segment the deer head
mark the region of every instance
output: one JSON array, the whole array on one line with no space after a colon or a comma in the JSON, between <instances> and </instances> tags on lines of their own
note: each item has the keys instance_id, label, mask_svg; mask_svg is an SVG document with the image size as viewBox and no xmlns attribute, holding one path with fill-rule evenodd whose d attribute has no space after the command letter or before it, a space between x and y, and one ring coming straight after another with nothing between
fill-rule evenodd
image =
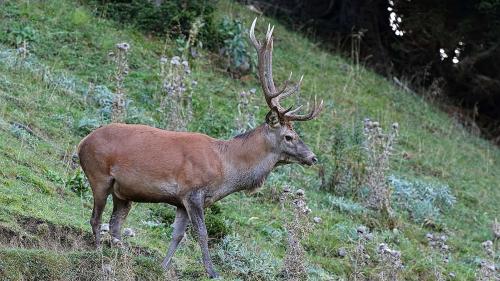
<instances>
[{"instance_id":1,"label":"deer head","mask_svg":"<svg viewBox=\"0 0 500 281\"><path fill-rule=\"evenodd\" d=\"M297 114L302 107L301 105L292 110L293 106L287 109L280 104L281 100L299 91L303 79L303 75L296 84L291 85L292 72L279 91L275 86L272 73L273 32L274 28L269 25L267 30L265 39L263 43L257 40L255 36L255 27L257 19L255 17L250 30L250 37L251 41L258 53L258 73L265 99L270 110L266 117L266 123L269 129L267 136L280 156L278 165L292 163L296 162L301 164L310 165L317 163L317 158L307 145L303 142L293 128L293 121L305 121L314 119L321 111L323 107L323 100L318 105L315 97L314 102L308 114L301 115Z\"/></svg>"}]
</instances>

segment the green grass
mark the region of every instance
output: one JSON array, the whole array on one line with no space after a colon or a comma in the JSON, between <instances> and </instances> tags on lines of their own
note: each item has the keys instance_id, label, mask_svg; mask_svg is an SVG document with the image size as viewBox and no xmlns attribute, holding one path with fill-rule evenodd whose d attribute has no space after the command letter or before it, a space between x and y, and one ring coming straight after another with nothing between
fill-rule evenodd
<instances>
[{"instance_id":1,"label":"green grass","mask_svg":"<svg viewBox=\"0 0 500 281\"><path fill-rule=\"evenodd\" d=\"M306 74L300 99L309 100L315 95L324 99L327 105L318 120L296 125L305 140L320 157L327 170L331 159L331 141L335 126L339 124L347 128L359 126L365 117L380 121L385 128L394 121L400 124L400 138L391 168L393 174L439 182L449 185L458 203L443 215L442 225L450 237L451 259L447 264L425 244L425 234L433 229L412 223L403 215L399 214L397 230L387 230L383 219L372 212L358 211L356 203L346 200L354 210L331 203L328 193L320 189L316 169L294 166L277 169L263 189L253 195L235 194L221 201L221 217L249 248L271 254L280 261L285 253L285 217L278 202L270 199L271 189L287 184L304 189L314 216L322 217L323 222L315 226L305 245L310 265L336 278L348 278L352 271L349 259L337 257L337 248L344 247L348 250L355 248L355 228L361 224L371 226L377 237L369 244L374 247L380 242L386 242L403 253L405 280L434 280L433 271L454 272L459 280L473 280L477 265L474 258L482 256L480 243L491 238L490 227L493 218L499 217L500 151L486 141L470 134L450 117L419 97L402 91L383 78L363 68L358 71L348 62L338 56L324 51L301 35L286 29L273 19L261 18L258 22L258 33L262 34L267 23L275 24L274 72L276 81L284 81L291 70L295 75ZM64 185L73 174L71 156L83 134L78 129L78 121L94 112L85 101L84 94L90 83L114 88L112 78L114 67L106 56L118 42L129 42L132 47L129 59L131 70L125 81L126 90L135 107L144 110L144 119L156 119L154 97L159 90L158 61L163 49L171 57L175 49L172 42L148 37L135 30L101 18L95 18L89 8L68 0L38 2L17 0L5 3L0 11L0 35L5 34L7 26L28 26L34 30L34 39L28 43L32 57L24 64L4 63L14 47L5 39L0 39L0 170L0 226L20 232L24 231L19 217L29 217L88 233L92 202L88 196L78 197ZM240 91L259 87L254 76L247 81L233 80L211 61L208 51L201 51L202 57L193 62L193 76L198 82L193 101L195 118L188 128L222 138L230 137L236 115L237 96ZM53 253L45 249L8 248L6 244L0 251L0 277L7 279L66 279L78 272L73 263L96 253L83 251ZM150 250L152 255L136 256L135 272L149 268L155 278L161 278L158 264L168 245L171 230L169 226L155 227L146 225L153 204L135 204L125 225L137 230L138 235L128 240L131 244ZM174 259L177 276L182 280L198 280L204 273L197 244L190 238L179 250ZM248 27L255 15L239 4L224 0L218 4L217 19L224 16L239 17ZM240 278L228 267L217 262L216 267L228 281ZM263 120L266 111L265 102L260 98L258 117ZM28 126L33 134L14 126L14 122ZM104 218L109 218L110 203ZM312 273L310 279L322 279ZM402 157L403 153L411 155L410 159ZM29 266L24 265L27 260L33 263Z\"/></svg>"}]
</instances>

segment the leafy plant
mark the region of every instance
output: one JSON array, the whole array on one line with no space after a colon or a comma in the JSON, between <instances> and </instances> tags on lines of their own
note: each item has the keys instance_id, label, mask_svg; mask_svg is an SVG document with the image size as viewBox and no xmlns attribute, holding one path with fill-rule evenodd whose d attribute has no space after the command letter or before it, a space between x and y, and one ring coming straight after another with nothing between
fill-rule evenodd
<instances>
[{"instance_id":1,"label":"leafy plant","mask_svg":"<svg viewBox=\"0 0 500 281\"><path fill-rule=\"evenodd\" d=\"M76 169L73 175L68 179L65 186L75 193L80 196L84 196L89 193L90 187L90 186L87 179L81 169Z\"/></svg>"},{"instance_id":2,"label":"leafy plant","mask_svg":"<svg viewBox=\"0 0 500 281\"><path fill-rule=\"evenodd\" d=\"M225 271L228 271L244 280L273 280L277 274L277 270L279 263L277 259L270 253L251 246L244 243L242 238L236 234L226 236L217 247L216 252L216 256L220 262L225 267Z\"/></svg>"},{"instance_id":3,"label":"leafy plant","mask_svg":"<svg viewBox=\"0 0 500 281\"><path fill-rule=\"evenodd\" d=\"M407 180L391 175L388 180L394 189L392 196L392 201L394 205L400 209L408 211L412 219L417 223L432 224L438 220L442 212L450 208L455 204L456 200L455 196L452 194L450 188L446 185L416 180Z\"/></svg>"},{"instance_id":4,"label":"leafy plant","mask_svg":"<svg viewBox=\"0 0 500 281\"><path fill-rule=\"evenodd\" d=\"M7 29L5 38L4 40L9 44L18 47L22 45L36 41L37 37L37 33L35 29L29 25L20 23L12 25Z\"/></svg>"},{"instance_id":5,"label":"leafy plant","mask_svg":"<svg viewBox=\"0 0 500 281\"><path fill-rule=\"evenodd\" d=\"M143 30L154 34L161 35L169 34L171 37L176 38L182 35L188 37L189 32L196 20L205 23L200 26L198 39L202 41L207 41L210 45L216 38L216 30L213 23L213 13L215 9L215 1L180 0L162 1L149 1L133 0L129 1L113 0L89 0L88 3L96 5L97 9L100 14L126 24L132 24Z\"/></svg>"},{"instance_id":6,"label":"leafy plant","mask_svg":"<svg viewBox=\"0 0 500 281\"><path fill-rule=\"evenodd\" d=\"M229 17L225 17L219 27L219 31L220 35L223 40L224 45L220 53L226 57L226 65L231 74L238 76L242 76L248 74L251 69L251 57L248 51L248 44L246 39L248 33L243 24L239 19L230 19Z\"/></svg>"},{"instance_id":7,"label":"leafy plant","mask_svg":"<svg viewBox=\"0 0 500 281\"><path fill-rule=\"evenodd\" d=\"M362 184L365 170L364 151L362 147L363 139L362 129L358 126L348 128L338 123L333 130L330 142L332 144L330 149L332 157L331 160L331 170L330 175L323 188L340 196L349 196L356 197Z\"/></svg>"}]
</instances>

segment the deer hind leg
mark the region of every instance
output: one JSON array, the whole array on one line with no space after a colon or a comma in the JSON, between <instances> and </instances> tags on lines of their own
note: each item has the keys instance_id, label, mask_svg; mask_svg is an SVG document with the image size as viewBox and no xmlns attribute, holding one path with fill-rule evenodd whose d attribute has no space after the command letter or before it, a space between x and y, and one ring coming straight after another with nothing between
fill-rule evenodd
<instances>
[{"instance_id":1,"label":"deer hind leg","mask_svg":"<svg viewBox=\"0 0 500 281\"><path fill-rule=\"evenodd\" d=\"M183 201L192 224L198 235L198 240L202 253L202 258L206 271L210 278L218 278L219 276L217 272L214 269L210 256L208 246L208 236L206 227L205 222L203 206L204 208L204 194L199 191L192 193L187 200Z\"/></svg>"},{"instance_id":2,"label":"deer hind leg","mask_svg":"<svg viewBox=\"0 0 500 281\"><path fill-rule=\"evenodd\" d=\"M93 191L94 203L92 215L90 222L95 239L95 245L97 249L101 246L100 227L101 222L102 214L105 208L106 203L113 181L112 177L103 177L101 178L89 177L89 181Z\"/></svg>"},{"instance_id":3,"label":"deer hind leg","mask_svg":"<svg viewBox=\"0 0 500 281\"><path fill-rule=\"evenodd\" d=\"M112 242L115 243L120 243L121 239L121 227L123 222L126 218L132 206L132 202L130 201L119 199L113 192L113 210L109 224L110 224L110 232L113 239Z\"/></svg>"},{"instance_id":4,"label":"deer hind leg","mask_svg":"<svg viewBox=\"0 0 500 281\"><path fill-rule=\"evenodd\" d=\"M173 226L173 231L172 240L168 250L165 258L162 263L163 270L168 270L171 263L171 260L179 244L183 238L185 233L186 228L189 221L188 215L186 211L183 207L177 207L176 215L175 220Z\"/></svg>"}]
</instances>

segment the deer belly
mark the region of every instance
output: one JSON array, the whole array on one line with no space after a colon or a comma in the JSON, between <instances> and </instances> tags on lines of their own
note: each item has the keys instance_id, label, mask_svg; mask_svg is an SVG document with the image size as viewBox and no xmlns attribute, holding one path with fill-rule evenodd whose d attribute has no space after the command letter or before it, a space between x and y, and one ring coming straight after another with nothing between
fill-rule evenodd
<instances>
[{"instance_id":1,"label":"deer belly","mask_svg":"<svg viewBox=\"0 0 500 281\"><path fill-rule=\"evenodd\" d=\"M115 179L115 183L113 189L113 191L117 197L121 199L126 200L137 202L149 202L154 203L161 202L168 203L173 205L177 205L181 204L179 197L179 193L180 189L178 184L174 182L170 182L141 184L136 183L136 184L125 183Z\"/></svg>"}]
</instances>

